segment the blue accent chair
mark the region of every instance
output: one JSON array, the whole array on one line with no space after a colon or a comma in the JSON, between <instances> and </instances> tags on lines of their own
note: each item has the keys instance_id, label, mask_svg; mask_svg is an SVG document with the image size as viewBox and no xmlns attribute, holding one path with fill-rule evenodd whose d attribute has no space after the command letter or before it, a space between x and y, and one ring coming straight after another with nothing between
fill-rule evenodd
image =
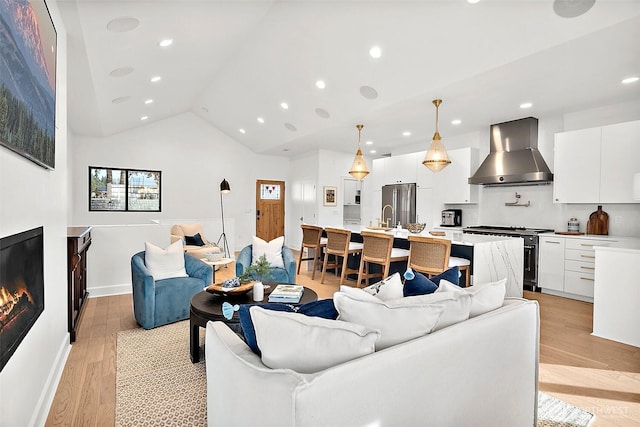
<instances>
[{"instance_id":1,"label":"blue accent chair","mask_svg":"<svg viewBox=\"0 0 640 427\"><path fill-rule=\"evenodd\" d=\"M189 277L171 278L155 281L150 271L145 264L145 251L133 255L131 259L131 265L134 313L136 321L145 329L149 329L189 318L190 314L190 301L193 295L212 283L212 267L190 255L185 254L185 268Z\"/></svg>"},{"instance_id":2,"label":"blue accent chair","mask_svg":"<svg viewBox=\"0 0 640 427\"><path fill-rule=\"evenodd\" d=\"M267 281L269 282L290 283L295 283L296 277L296 261L292 252L287 246L282 246L282 252L283 260L285 268L271 267L271 275ZM236 276L241 276L245 270L247 268L252 264L252 245L247 245L238 255L236 261Z\"/></svg>"}]
</instances>

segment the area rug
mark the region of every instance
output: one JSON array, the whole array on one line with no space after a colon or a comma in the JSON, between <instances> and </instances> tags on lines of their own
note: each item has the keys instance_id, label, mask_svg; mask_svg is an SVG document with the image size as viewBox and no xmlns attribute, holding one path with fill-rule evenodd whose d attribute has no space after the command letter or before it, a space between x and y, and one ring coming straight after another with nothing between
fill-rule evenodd
<instances>
[{"instance_id":1,"label":"area rug","mask_svg":"<svg viewBox=\"0 0 640 427\"><path fill-rule=\"evenodd\" d=\"M189 355L189 321L183 321L151 330L137 329L118 332L117 341L116 404L116 427L136 426L206 426L206 373L203 353L199 363L191 363ZM539 392L538 427L587 427L594 415L546 394ZM201 329L201 343L204 337L204 329Z\"/></svg>"}]
</instances>

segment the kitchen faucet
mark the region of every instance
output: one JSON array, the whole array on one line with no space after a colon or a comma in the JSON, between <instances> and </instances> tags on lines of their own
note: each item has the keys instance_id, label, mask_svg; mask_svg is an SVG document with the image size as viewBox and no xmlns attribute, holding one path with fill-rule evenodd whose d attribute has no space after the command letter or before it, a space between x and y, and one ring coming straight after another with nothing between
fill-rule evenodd
<instances>
[{"instance_id":1,"label":"kitchen faucet","mask_svg":"<svg viewBox=\"0 0 640 427\"><path fill-rule=\"evenodd\" d=\"M388 204L384 206L382 210L382 221L379 221L379 226L382 226L380 225L385 224L386 227L389 227L389 222L391 218L393 215L393 206ZM387 207L391 209L391 217L385 220L385 211Z\"/></svg>"}]
</instances>

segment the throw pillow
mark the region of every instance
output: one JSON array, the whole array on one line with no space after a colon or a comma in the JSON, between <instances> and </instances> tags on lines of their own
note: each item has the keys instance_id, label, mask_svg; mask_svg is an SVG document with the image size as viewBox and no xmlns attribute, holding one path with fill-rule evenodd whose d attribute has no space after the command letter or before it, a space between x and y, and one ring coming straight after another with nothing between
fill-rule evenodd
<instances>
[{"instance_id":1,"label":"throw pillow","mask_svg":"<svg viewBox=\"0 0 640 427\"><path fill-rule=\"evenodd\" d=\"M467 288L462 288L446 281L442 280L438 289L436 292L460 292L469 294L471 297L471 302L470 317L474 317L501 307L503 304L506 292L506 278L498 281L475 285Z\"/></svg>"},{"instance_id":2,"label":"throw pillow","mask_svg":"<svg viewBox=\"0 0 640 427\"><path fill-rule=\"evenodd\" d=\"M405 278L403 293L404 297L411 296L429 294L435 292L441 280L444 279L455 284L459 283L459 268L456 265L440 274L429 278L419 272L415 272L411 271L409 275L411 269L408 269L404 276Z\"/></svg>"},{"instance_id":3,"label":"throw pillow","mask_svg":"<svg viewBox=\"0 0 640 427\"><path fill-rule=\"evenodd\" d=\"M347 361L373 353L375 349L375 343L380 336L380 332L364 326L340 321L306 316L296 313L290 313L267 310L254 306L250 310L255 327L257 342L261 350L262 363L273 369L291 369L300 373L314 373Z\"/></svg>"},{"instance_id":4,"label":"throw pillow","mask_svg":"<svg viewBox=\"0 0 640 427\"><path fill-rule=\"evenodd\" d=\"M397 272L381 281L367 287L363 288L364 291L379 298L380 300L385 301L391 300L403 297L403 286L402 281L398 272Z\"/></svg>"},{"instance_id":5,"label":"throw pillow","mask_svg":"<svg viewBox=\"0 0 640 427\"><path fill-rule=\"evenodd\" d=\"M163 249L149 242L145 242L145 265L150 271L155 280L159 280L176 277L188 277L185 269L184 252L182 240L178 240L171 244L165 249Z\"/></svg>"},{"instance_id":6,"label":"throw pillow","mask_svg":"<svg viewBox=\"0 0 640 427\"><path fill-rule=\"evenodd\" d=\"M204 246L205 244L201 237L200 233L196 233L195 235L191 236L185 236L185 244L187 245L200 246Z\"/></svg>"},{"instance_id":7,"label":"throw pillow","mask_svg":"<svg viewBox=\"0 0 640 427\"><path fill-rule=\"evenodd\" d=\"M337 319L376 329L382 333L376 345L376 350L380 350L430 333L437 323L444 309L444 305L440 304L423 303L419 301L412 303L405 303L403 298L392 301L384 302L359 289L352 289L347 292L343 292L341 287L341 291L334 294L334 304L339 314Z\"/></svg>"},{"instance_id":8,"label":"throw pillow","mask_svg":"<svg viewBox=\"0 0 640 427\"><path fill-rule=\"evenodd\" d=\"M260 356L261 353L257 343L255 328L252 320L250 308L256 306L265 309L276 311L299 313L308 316L317 317L335 320L338 315L332 299L323 299L299 305L280 303L268 303L246 304L240 305L238 312L241 328L246 342L253 352Z\"/></svg>"},{"instance_id":9,"label":"throw pillow","mask_svg":"<svg viewBox=\"0 0 640 427\"><path fill-rule=\"evenodd\" d=\"M444 309L440 318L433 330L434 332L457 323L467 320L470 316L471 304L471 295L460 292L441 292L422 295L405 297L402 303L409 304L442 304Z\"/></svg>"},{"instance_id":10,"label":"throw pillow","mask_svg":"<svg viewBox=\"0 0 640 427\"><path fill-rule=\"evenodd\" d=\"M281 236L268 242L253 235L252 248L252 263L254 263L264 254L271 267L284 268L284 264L282 256L282 248L284 241L284 236Z\"/></svg>"}]
</instances>

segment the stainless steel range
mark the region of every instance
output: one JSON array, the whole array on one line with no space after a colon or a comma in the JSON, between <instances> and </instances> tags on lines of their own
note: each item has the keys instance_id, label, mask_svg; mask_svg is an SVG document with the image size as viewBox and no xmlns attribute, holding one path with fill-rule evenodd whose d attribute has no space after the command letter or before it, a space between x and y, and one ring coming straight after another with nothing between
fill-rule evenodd
<instances>
[{"instance_id":1,"label":"stainless steel range","mask_svg":"<svg viewBox=\"0 0 640 427\"><path fill-rule=\"evenodd\" d=\"M489 226L471 226L463 229L463 233L514 237L524 239L524 248L523 285L525 290L537 291L538 273L538 258L539 254L538 247L539 239L538 234L548 232L553 232L554 230L550 229L519 227Z\"/></svg>"}]
</instances>

